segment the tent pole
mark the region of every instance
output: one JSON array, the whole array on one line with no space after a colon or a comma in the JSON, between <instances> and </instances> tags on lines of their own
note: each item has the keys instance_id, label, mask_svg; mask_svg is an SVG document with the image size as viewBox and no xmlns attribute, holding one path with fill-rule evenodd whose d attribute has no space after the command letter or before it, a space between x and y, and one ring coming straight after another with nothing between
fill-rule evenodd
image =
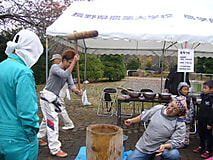
<instances>
[{"instance_id":1,"label":"tent pole","mask_svg":"<svg viewBox=\"0 0 213 160\"><path fill-rule=\"evenodd\" d=\"M48 75L48 37L46 37L46 81L47 83Z\"/></svg>"},{"instance_id":2,"label":"tent pole","mask_svg":"<svg viewBox=\"0 0 213 160\"><path fill-rule=\"evenodd\" d=\"M184 82L186 82L186 72L184 72ZM185 49L187 49L187 42L185 42Z\"/></svg>"},{"instance_id":3,"label":"tent pole","mask_svg":"<svg viewBox=\"0 0 213 160\"><path fill-rule=\"evenodd\" d=\"M163 69L164 69L163 65L164 59L165 49L166 41L164 41L164 43L162 51L161 65L161 94L163 91Z\"/></svg>"}]
</instances>

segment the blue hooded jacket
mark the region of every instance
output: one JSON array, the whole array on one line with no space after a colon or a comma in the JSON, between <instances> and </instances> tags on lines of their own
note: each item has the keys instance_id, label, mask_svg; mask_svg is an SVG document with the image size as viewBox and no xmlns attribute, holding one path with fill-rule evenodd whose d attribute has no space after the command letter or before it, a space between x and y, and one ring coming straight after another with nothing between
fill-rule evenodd
<instances>
[{"instance_id":1,"label":"blue hooded jacket","mask_svg":"<svg viewBox=\"0 0 213 160\"><path fill-rule=\"evenodd\" d=\"M0 63L1 72L0 73L0 81L1 79L0 88L0 130L0 140L4 138L4 140L13 138L23 140L34 141L37 137L37 133L39 130L39 118L37 115L38 110L36 90L34 89L36 88L35 81L33 75L33 71L29 68L27 68L23 60L18 56L14 54L10 54L7 59Z\"/></svg>"}]
</instances>

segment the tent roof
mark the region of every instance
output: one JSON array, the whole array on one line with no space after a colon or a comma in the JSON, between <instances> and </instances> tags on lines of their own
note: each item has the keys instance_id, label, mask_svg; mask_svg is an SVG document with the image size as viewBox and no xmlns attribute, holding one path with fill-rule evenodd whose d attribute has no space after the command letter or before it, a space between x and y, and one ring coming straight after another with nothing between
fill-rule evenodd
<instances>
[{"instance_id":1,"label":"tent roof","mask_svg":"<svg viewBox=\"0 0 213 160\"><path fill-rule=\"evenodd\" d=\"M187 48L194 49L195 51L195 56L210 56L213 49L213 9L213 1L209 0L181 0L177 1L165 0L130 0L95 0L85 1L74 1L71 5L52 25L47 28L46 34L53 37L57 41L72 47L72 41L68 41L66 35L69 33L93 30L97 30L99 34L97 38L91 38L80 40L78 40L78 45L83 48L87 48L87 53L104 54L148 54L158 55L162 53L162 49L166 49L165 53L172 54L170 53L177 54L177 49L185 47L185 42L187 42Z\"/></svg>"}]
</instances>

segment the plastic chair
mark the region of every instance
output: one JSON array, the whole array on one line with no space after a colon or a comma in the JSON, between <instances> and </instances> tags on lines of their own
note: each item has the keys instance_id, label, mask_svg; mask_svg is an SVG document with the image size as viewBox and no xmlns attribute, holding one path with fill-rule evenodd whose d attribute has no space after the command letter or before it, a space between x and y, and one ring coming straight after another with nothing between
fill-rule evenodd
<instances>
[{"instance_id":1,"label":"plastic chair","mask_svg":"<svg viewBox=\"0 0 213 160\"><path fill-rule=\"evenodd\" d=\"M116 88L104 88L101 94L100 100L97 112L98 117L99 116L111 116L109 117L113 116L114 112L114 109L117 102L116 99L117 101L117 93L118 93Z\"/></svg>"}]
</instances>

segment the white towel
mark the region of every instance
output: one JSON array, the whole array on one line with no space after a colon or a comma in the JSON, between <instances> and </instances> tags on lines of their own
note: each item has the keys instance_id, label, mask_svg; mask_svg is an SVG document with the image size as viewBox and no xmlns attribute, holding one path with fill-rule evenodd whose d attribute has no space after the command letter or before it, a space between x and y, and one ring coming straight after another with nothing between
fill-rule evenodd
<instances>
[{"instance_id":1,"label":"white towel","mask_svg":"<svg viewBox=\"0 0 213 160\"><path fill-rule=\"evenodd\" d=\"M20 30L15 36L13 40L14 41L8 41L7 43L7 47L5 51L6 54L8 55L14 52L23 60L28 68L30 68L36 63L43 52L43 47L38 36L34 33L32 31L26 30Z\"/></svg>"},{"instance_id":2,"label":"white towel","mask_svg":"<svg viewBox=\"0 0 213 160\"><path fill-rule=\"evenodd\" d=\"M86 90L84 90L82 97L82 101L83 105L91 105L90 101L89 103L88 101L86 93Z\"/></svg>"}]
</instances>

